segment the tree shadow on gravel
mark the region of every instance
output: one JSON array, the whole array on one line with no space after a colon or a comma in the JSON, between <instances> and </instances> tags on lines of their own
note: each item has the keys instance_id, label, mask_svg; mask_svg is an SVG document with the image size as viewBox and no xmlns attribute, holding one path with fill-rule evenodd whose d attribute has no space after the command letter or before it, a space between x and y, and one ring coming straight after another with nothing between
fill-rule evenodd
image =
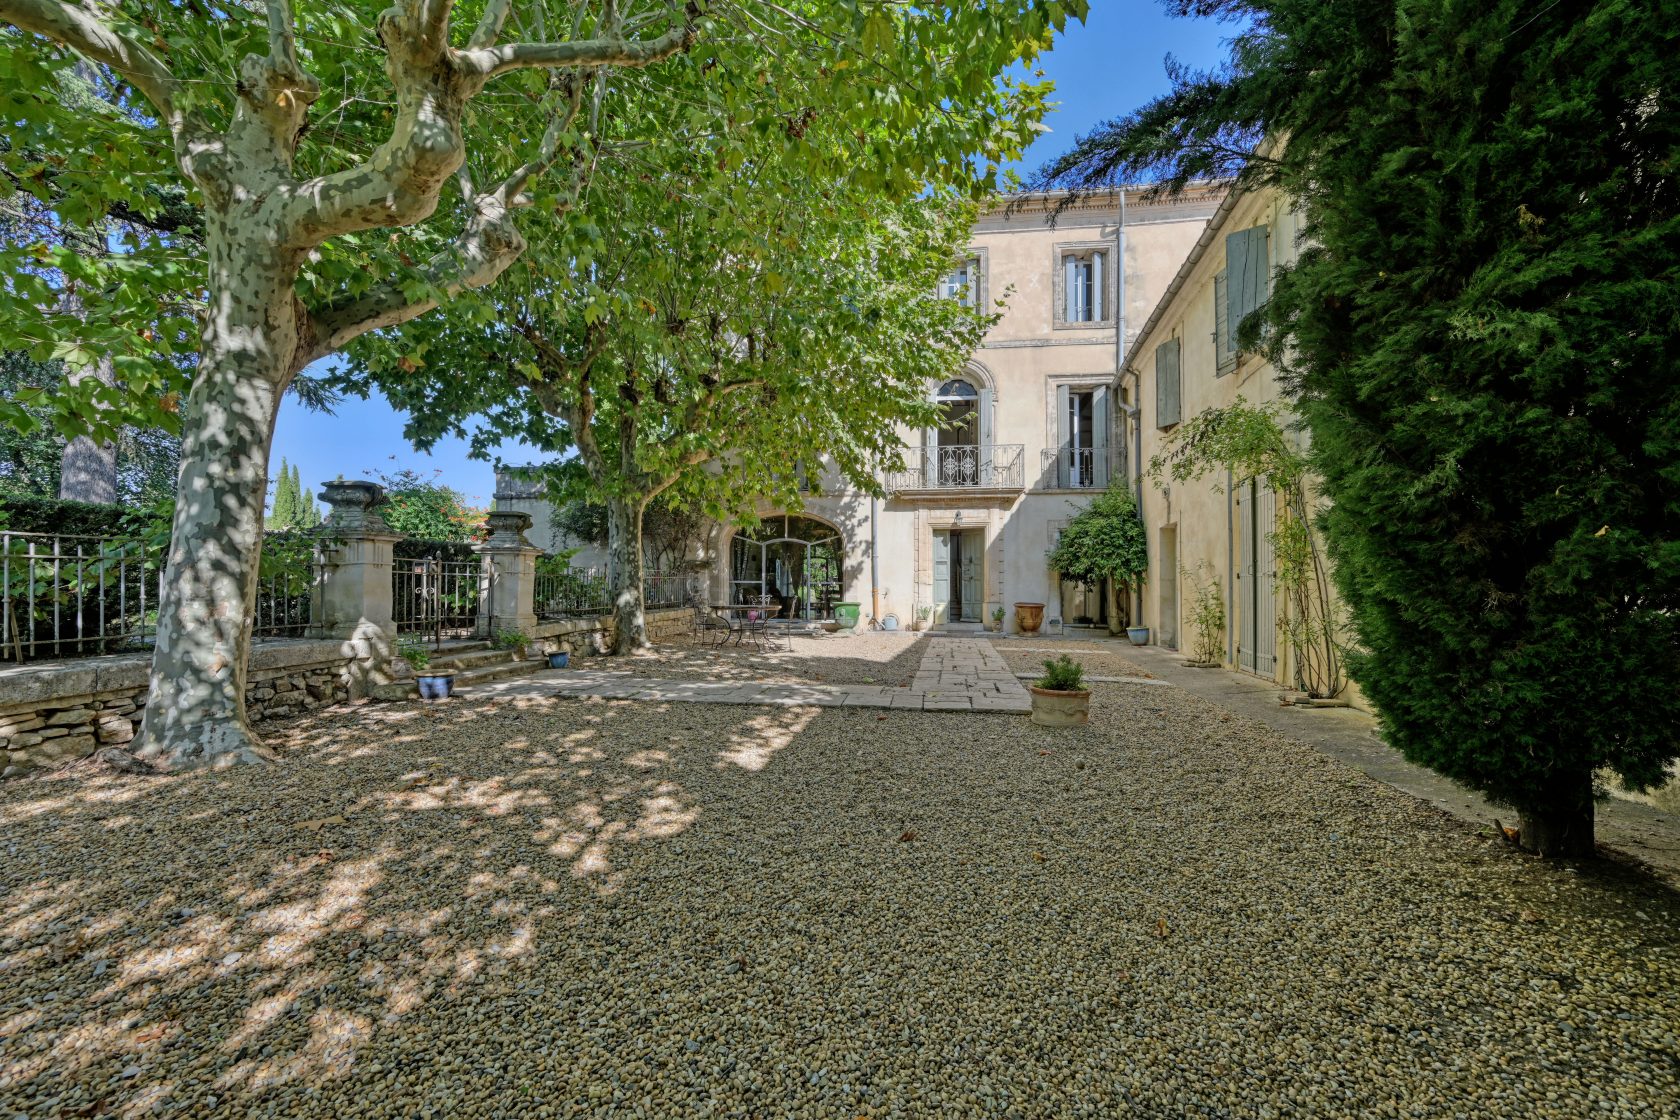
<instances>
[{"instance_id":1,"label":"tree shadow on gravel","mask_svg":"<svg viewBox=\"0 0 1680 1120\"><path fill-rule=\"evenodd\" d=\"M593 658L573 662L578 668L652 679L675 679L751 683L875 684L899 688L909 684L928 648L926 640L907 637L892 639L903 648L874 648L882 657L858 656L847 648L854 639L837 635L819 638L795 637L791 651L783 638L766 651L750 645L717 645L692 639L660 643L639 655Z\"/></svg>"},{"instance_id":2,"label":"tree shadow on gravel","mask_svg":"<svg viewBox=\"0 0 1680 1120\"><path fill-rule=\"evenodd\" d=\"M0 1116L523 1116L574 1111L651 1116L930 1113L965 1115L1250 1114L1256 1092L1287 1093L1298 1115L1349 1114L1401 1096L1430 1116L1472 1103L1499 1115L1505 1077L1548 1088L1554 1071L1641 1105L1671 1100L1677 1069L1660 1041L1680 1013L1679 905L1664 891L1530 863L1339 766L1184 695L1099 684L1091 728L1059 733L997 715L523 698L340 708L266 730L281 766L145 778L75 771L0 786ZM1410 1062L1433 1073L1401 1088L1379 1071ZM1330 1073L1303 1080L1302 1054Z\"/></svg>"}]
</instances>

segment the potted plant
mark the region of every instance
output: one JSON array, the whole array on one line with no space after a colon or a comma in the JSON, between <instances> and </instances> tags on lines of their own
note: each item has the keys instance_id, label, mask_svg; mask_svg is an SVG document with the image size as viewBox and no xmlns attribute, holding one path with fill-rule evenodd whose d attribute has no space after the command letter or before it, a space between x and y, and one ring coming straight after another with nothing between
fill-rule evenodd
<instances>
[{"instance_id":1,"label":"potted plant","mask_svg":"<svg viewBox=\"0 0 1680 1120\"><path fill-rule=\"evenodd\" d=\"M1031 715L1032 722L1041 726L1058 727L1079 726L1088 723L1090 692L1086 685L1082 666L1066 654L1044 662L1045 673L1030 686L1032 710Z\"/></svg>"},{"instance_id":2,"label":"potted plant","mask_svg":"<svg viewBox=\"0 0 1680 1120\"><path fill-rule=\"evenodd\" d=\"M1043 622L1044 603L1018 602L1014 604L1017 627L1022 634L1033 634L1037 633Z\"/></svg>"},{"instance_id":3,"label":"potted plant","mask_svg":"<svg viewBox=\"0 0 1680 1120\"><path fill-rule=\"evenodd\" d=\"M1148 569L1147 532L1132 492L1118 483L1091 501L1061 532L1054 547L1048 554L1048 566L1066 580L1071 580L1091 589L1107 588L1110 633L1119 633L1119 591L1123 588L1138 588L1143 584ZM1141 645L1148 641L1148 629L1140 626L1128 628L1134 642Z\"/></svg>"},{"instance_id":4,"label":"potted plant","mask_svg":"<svg viewBox=\"0 0 1680 1120\"><path fill-rule=\"evenodd\" d=\"M409 637L399 639L397 652L414 673L420 698L424 700L436 700L446 698L452 694L454 672L429 672L431 657L422 640Z\"/></svg>"},{"instance_id":5,"label":"potted plant","mask_svg":"<svg viewBox=\"0 0 1680 1120\"><path fill-rule=\"evenodd\" d=\"M496 631L492 638L492 647L496 649L514 651L517 660L524 660L532 639L521 630L514 628L506 628Z\"/></svg>"},{"instance_id":6,"label":"potted plant","mask_svg":"<svg viewBox=\"0 0 1680 1120\"><path fill-rule=\"evenodd\" d=\"M1002 632L1003 628L1003 620L1005 616L1005 609L1000 605L993 609L991 616L991 626L988 628L993 632Z\"/></svg>"},{"instance_id":7,"label":"potted plant","mask_svg":"<svg viewBox=\"0 0 1680 1120\"><path fill-rule=\"evenodd\" d=\"M932 611L931 606L920 605L915 608L915 620L913 626L914 631L923 631L928 628Z\"/></svg>"}]
</instances>

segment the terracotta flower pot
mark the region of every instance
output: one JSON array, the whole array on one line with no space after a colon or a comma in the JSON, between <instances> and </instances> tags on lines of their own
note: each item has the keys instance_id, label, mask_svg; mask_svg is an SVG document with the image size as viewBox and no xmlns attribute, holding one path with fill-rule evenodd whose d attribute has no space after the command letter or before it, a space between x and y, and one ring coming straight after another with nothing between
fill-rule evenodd
<instances>
[{"instance_id":1,"label":"terracotta flower pot","mask_svg":"<svg viewBox=\"0 0 1680 1120\"><path fill-rule=\"evenodd\" d=\"M1030 687L1032 708L1031 715L1032 722L1041 726L1056 727L1082 726L1088 723L1091 691L1066 691L1042 689L1035 685Z\"/></svg>"},{"instance_id":2,"label":"terracotta flower pot","mask_svg":"<svg viewBox=\"0 0 1680 1120\"><path fill-rule=\"evenodd\" d=\"M1037 633L1043 622L1044 603L1032 603L1018 602L1014 604L1018 629L1023 633L1030 634Z\"/></svg>"}]
</instances>

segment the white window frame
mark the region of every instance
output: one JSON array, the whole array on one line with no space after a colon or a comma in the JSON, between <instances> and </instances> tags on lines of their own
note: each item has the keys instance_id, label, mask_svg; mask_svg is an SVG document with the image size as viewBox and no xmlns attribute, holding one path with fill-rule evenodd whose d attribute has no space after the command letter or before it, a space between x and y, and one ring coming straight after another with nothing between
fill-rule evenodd
<instances>
[{"instance_id":1,"label":"white window frame","mask_svg":"<svg viewBox=\"0 0 1680 1120\"><path fill-rule=\"evenodd\" d=\"M1115 304L1117 294L1115 246L1109 239L1056 244L1052 260L1053 284L1053 327L1059 330L1088 330L1116 327ZM1084 267L1094 267L1095 258L1101 257L1099 282L1095 293L1099 314L1089 319L1068 319L1067 263L1070 257Z\"/></svg>"}]
</instances>

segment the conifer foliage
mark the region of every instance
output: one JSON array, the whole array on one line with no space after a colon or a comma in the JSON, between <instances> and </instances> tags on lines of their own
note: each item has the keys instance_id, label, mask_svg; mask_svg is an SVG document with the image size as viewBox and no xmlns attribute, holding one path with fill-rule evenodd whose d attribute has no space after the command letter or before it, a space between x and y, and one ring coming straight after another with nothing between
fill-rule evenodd
<instances>
[{"instance_id":1,"label":"conifer foliage","mask_svg":"<svg viewBox=\"0 0 1680 1120\"><path fill-rule=\"evenodd\" d=\"M1593 852L1594 774L1605 767L1636 788L1661 781L1680 747L1680 180L1679 0L1538 4L1522 0L1273 0L1265 3L1180 0L1176 10L1248 20L1226 67L1210 75L1178 73L1173 93L1083 140L1044 180L1082 186L1153 175L1175 185L1212 173L1284 189L1303 209L1309 235L1297 264L1279 273L1271 305L1244 325L1249 341L1267 337L1313 436L1313 464L1332 503L1324 525L1359 647L1351 670L1379 711L1387 737L1410 757L1519 810L1522 844L1545 855L1578 856Z\"/></svg>"}]
</instances>

